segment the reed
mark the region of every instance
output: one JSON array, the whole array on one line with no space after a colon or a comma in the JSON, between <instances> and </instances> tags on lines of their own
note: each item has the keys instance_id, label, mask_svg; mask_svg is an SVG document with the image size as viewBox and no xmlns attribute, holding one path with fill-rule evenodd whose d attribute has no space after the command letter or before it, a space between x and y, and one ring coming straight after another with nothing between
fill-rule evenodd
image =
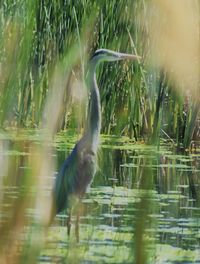
<instances>
[{"instance_id":1,"label":"reed","mask_svg":"<svg viewBox=\"0 0 200 264\"><path fill-rule=\"evenodd\" d=\"M63 0L58 3L45 1L36 2L32 1L27 2L19 1L5 1L1 8L2 25L1 42L1 98L1 125L9 126L38 127L43 113L44 106L48 93L49 82L55 63L67 53L74 43L79 43L78 52L80 56L81 66L80 74L75 70L76 78L81 79L86 72L87 63L83 61L87 52L92 53L96 48L103 47L137 53L143 56L143 62L138 65L127 64L109 65L103 66L99 69L98 78L100 84L102 108L102 131L107 133L126 134L137 139L142 137L155 138L158 119L158 112L162 111L158 105L163 100L172 105L174 101L171 96L172 89L168 90L168 95L164 92L161 99L159 95L159 89L152 87L158 83L153 81L161 75L148 63L148 58L155 55L149 53L153 28L149 33L147 22L151 25L148 14L148 4L144 1L134 1L118 2L114 0L108 3L101 1L97 3L93 2L81 1L74 4ZM69 128L76 119L76 109L63 107L63 116L69 116L61 122L61 128ZM80 33L84 27L88 28L85 38L86 42L80 43ZM66 97L70 98L71 88L66 91ZM92 12L93 22L88 21L88 16ZM193 118L192 126L195 127L195 121L197 117L194 112L195 119ZM160 129L168 130L169 124L165 124L165 128ZM176 138L177 132L169 136ZM180 118L178 122L183 124L184 120ZM167 116L169 113L163 112L162 116ZM144 14L145 24L142 16L137 14ZM165 92L168 82L163 87ZM193 140L190 135L187 141ZM177 100L178 105L180 100L177 96ZM177 83L172 85L177 88Z\"/></svg>"}]
</instances>

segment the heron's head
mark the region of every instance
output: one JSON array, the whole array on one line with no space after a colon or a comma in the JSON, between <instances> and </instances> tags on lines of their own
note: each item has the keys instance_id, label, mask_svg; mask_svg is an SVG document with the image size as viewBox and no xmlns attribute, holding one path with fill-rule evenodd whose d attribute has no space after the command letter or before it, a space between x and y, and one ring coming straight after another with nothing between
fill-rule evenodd
<instances>
[{"instance_id":1,"label":"heron's head","mask_svg":"<svg viewBox=\"0 0 200 264\"><path fill-rule=\"evenodd\" d=\"M106 61L115 61L128 59L132 60L141 59L141 57L136 55L129 54L117 52L111 50L105 49L97 49L91 59L91 61L95 61L98 65L99 62Z\"/></svg>"}]
</instances>

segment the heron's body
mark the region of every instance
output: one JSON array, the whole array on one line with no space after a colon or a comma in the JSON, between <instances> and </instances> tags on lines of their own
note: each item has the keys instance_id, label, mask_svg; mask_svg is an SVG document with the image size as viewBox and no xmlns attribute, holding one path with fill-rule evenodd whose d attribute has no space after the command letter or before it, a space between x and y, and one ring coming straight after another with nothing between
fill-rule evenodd
<instances>
[{"instance_id":1,"label":"heron's body","mask_svg":"<svg viewBox=\"0 0 200 264\"><path fill-rule=\"evenodd\" d=\"M100 99L98 87L97 87L95 70L96 64L92 62L89 67L88 78L88 84L91 88L91 98L90 105L88 110L87 123L83 137L77 143L73 149L71 153L64 162L62 166L58 176L56 180L54 191L55 191L55 197L56 213L62 212L65 208L70 207L70 196L75 196L81 199L83 195L91 182L96 170L96 155L98 146L100 130L101 119L100 108Z\"/></svg>"},{"instance_id":2,"label":"heron's body","mask_svg":"<svg viewBox=\"0 0 200 264\"><path fill-rule=\"evenodd\" d=\"M90 102L89 106L87 119L87 123L83 137L78 142L75 146L71 153L66 160L65 160L57 177L54 188L55 212L57 214L65 209L70 207L70 200L71 196L75 196L81 199L87 188L90 184L95 173L96 169L96 157L99 140L100 130L101 126L100 99L99 91L96 80L96 75L95 73L97 65L102 61L113 61L125 59L136 59L140 56L125 54L103 49L96 51L93 56L89 64L88 79L88 85L90 89Z\"/></svg>"},{"instance_id":3,"label":"heron's body","mask_svg":"<svg viewBox=\"0 0 200 264\"><path fill-rule=\"evenodd\" d=\"M64 162L57 178L55 186L55 190L59 190L59 192L55 191L55 197L56 213L60 212L67 208L71 207L70 200L71 196L75 196L78 198L82 198L83 194L85 193L87 188L91 182L95 172L96 156L92 149L87 147L86 143L88 139L82 138L75 146L71 153L68 157Z\"/></svg>"}]
</instances>

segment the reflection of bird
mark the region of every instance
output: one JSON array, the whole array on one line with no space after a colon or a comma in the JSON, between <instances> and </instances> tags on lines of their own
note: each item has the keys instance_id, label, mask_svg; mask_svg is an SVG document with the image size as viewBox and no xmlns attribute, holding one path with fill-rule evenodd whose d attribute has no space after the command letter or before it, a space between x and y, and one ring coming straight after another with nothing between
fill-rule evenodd
<instances>
[{"instance_id":1,"label":"reflection of bird","mask_svg":"<svg viewBox=\"0 0 200 264\"><path fill-rule=\"evenodd\" d=\"M139 56L115 52L110 50L104 49L100 49L95 52L89 63L89 68L88 75L87 79L91 94L90 98L90 102L88 110L87 123L83 137L78 141L71 153L66 160L65 160L57 177L54 188L54 194L55 210L53 215L58 213L62 211L66 208L70 209L70 198L74 196L80 199L86 191L87 188L91 182L95 172L96 155L98 146L101 123L100 102L100 98L99 91L96 80L96 75L95 73L97 65L101 62L106 61L115 61L127 59L139 59ZM70 215L69 213L68 228L68 234L70 231ZM76 234L78 240L78 224L76 226Z\"/></svg>"}]
</instances>

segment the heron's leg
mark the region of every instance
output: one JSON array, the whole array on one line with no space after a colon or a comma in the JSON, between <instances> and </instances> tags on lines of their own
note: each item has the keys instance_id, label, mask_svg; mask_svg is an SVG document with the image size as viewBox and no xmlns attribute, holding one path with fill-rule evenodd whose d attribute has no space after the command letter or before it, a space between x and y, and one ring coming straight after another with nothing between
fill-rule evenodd
<instances>
[{"instance_id":1,"label":"heron's leg","mask_svg":"<svg viewBox=\"0 0 200 264\"><path fill-rule=\"evenodd\" d=\"M71 209L70 209L68 214L67 225L67 229L68 237L70 235L71 225Z\"/></svg>"},{"instance_id":2,"label":"heron's leg","mask_svg":"<svg viewBox=\"0 0 200 264\"><path fill-rule=\"evenodd\" d=\"M78 210L76 218L75 229L75 231L76 241L79 242L79 223L80 215L79 210Z\"/></svg>"}]
</instances>

